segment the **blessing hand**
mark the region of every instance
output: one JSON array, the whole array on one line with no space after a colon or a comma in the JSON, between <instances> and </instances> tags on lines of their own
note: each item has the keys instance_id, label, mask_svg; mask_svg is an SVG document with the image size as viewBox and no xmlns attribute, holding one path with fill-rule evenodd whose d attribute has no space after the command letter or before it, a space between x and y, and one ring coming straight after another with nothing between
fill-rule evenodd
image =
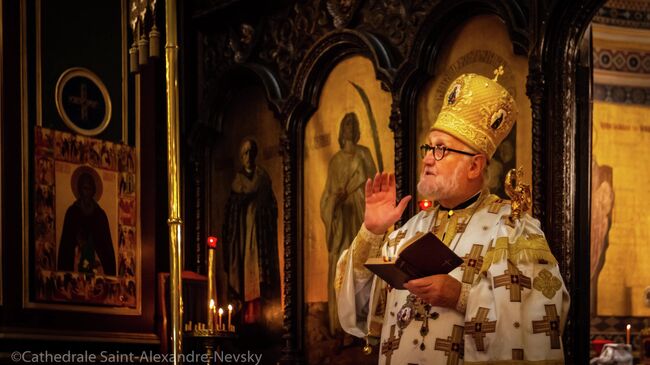
<instances>
[{"instance_id":1,"label":"blessing hand","mask_svg":"<svg viewBox=\"0 0 650 365\"><path fill-rule=\"evenodd\" d=\"M368 179L365 188L365 204L364 223L367 229L376 234L384 234L390 226L392 226L402 215L408 203L411 199L410 195L406 196L396 205L396 194L395 177L393 173L377 173L373 179Z\"/></svg>"}]
</instances>

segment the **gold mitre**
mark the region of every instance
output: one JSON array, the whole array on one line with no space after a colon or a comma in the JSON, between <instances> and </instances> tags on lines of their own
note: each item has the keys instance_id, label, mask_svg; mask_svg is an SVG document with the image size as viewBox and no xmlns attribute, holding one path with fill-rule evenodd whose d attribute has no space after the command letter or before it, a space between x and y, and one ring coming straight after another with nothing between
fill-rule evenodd
<instances>
[{"instance_id":1,"label":"gold mitre","mask_svg":"<svg viewBox=\"0 0 650 365\"><path fill-rule=\"evenodd\" d=\"M452 82L446 93L441 111L430 130L438 130L452 135L477 151L483 153L490 159L501 142L506 138L517 118L517 110L514 99L506 89L497 82L498 77L504 73L501 65L494 73L494 79L489 79L483 76L471 73L461 75Z\"/></svg>"}]
</instances>

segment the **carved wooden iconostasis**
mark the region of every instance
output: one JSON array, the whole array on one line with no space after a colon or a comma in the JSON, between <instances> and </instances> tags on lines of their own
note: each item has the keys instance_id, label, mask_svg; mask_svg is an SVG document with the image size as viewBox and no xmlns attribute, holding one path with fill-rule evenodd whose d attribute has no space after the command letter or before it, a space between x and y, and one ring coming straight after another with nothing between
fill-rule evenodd
<instances>
[{"instance_id":1,"label":"carved wooden iconostasis","mask_svg":"<svg viewBox=\"0 0 650 365\"><path fill-rule=\"evenodd\" d=\"M197 225L189 228L195 240L197 267L202 267L201 248L205 234L220 231L225 199L240 159L236 154L242 137L264 131L274 137L267 144L280 143L282 157L259 162L269 173L276 201L283 209L278 221L278 253L283 264L283 335L280 361L284 363L340 361L338 355L359 363L373 363L375 355L362 359L360 342L339 333L330 318L331 254L348 244L329 245L327 237L339 239L343 230L330 229L332 206L327 204L332 192L354 190L356 180L347 175L383 169L396 172L398 197L414 192L420 163L417 150L438 111L440 95L449 83L462 72L476 72L491 77L493 69L503 64L507 73L500 79L516 98L520 114L518 124L492 166L502 174L508 167L523 166L533 191L533 214L541 221L574 303L564 336L567 363L581 362L589 356L588 304L584 290L589 262L581 255L588 232L574 228L587 218L589 196L584 194L585 174L574 175L583 166L578 153L586 147L580 138L582 118L586 117L584 85L576 80L582 70L578 50L584 32L601 2L595 1L576 4L475 1L443 2L326 1L267 4L249 12L254 0L215 6L188 3L184 9L189 58L195 50L198 71L186 64L186 86L195 109L186 108L191 148L202 145L199 161L211 161L189 176L186 200L197 209ZM365 157L336 168L345 142ZM416 211L416 204L410 205L403 221ZM245 95L240 103L225 95ZM222 105L232 103L230 115ZM194 137L210 135L211 142ZM344 216L357 217L360 213L351 211ZM246 91L252 82L258 91ZM265 102L267 111L258 114ZM237 132L229 132L235 122Z\"/></svg>"},{"instance_id":2,"label":"carved wooden iconostasis","mask_svg":"<svg viewBox=\"0 0 650 365\"><path fill-rule=\"evenodd\" d=\"M568 363L585 363L589 356L590 285L591 185L609 179L609 171L593 175L606 162L603 132L593 138L598 165L592 169L592 148L589 37L584 35L604 0L563 1L287 0L179 1L182 194L184 222L184 269L206 274L206 236L230 237L237 222L228 222L227 206L251 192L262 194L263 241L246 241L270 255L264 261L236 254L234 239L222 240L218 250L218 302L237 305L236 319L273 335L270 341L257 343L270 361L286 363L317 363L329 355L311 344L322 343L347 353L361 350L359 342L330 330L328 224L326 187L330 162L333 166L341 149L338 137L368 158L358 160L366 174L374 168L395 172L399 197L415 192L419 163L417 149L436 114L441 91L460 72L473 71L488 76L502 62L507 71L501 79L515 95L521 115L508 147L496 154L502 167L523 165L533 189L533 214L540 221L573 300L563 342ZM155 345L155 273L168 271L168 244L164 110L163 67L145 68L137 78L126 72L129 44L126 2L99 2L93 13L79 11L87 2L2 1L2 57L1 236L2 335L11 339L44 336ZM75 175L77 187L94 185L97 203L106 212L115 258L115 274L89 284L102 290L97 298L78 295L91 275L78 275L82 256L72 259L72 270L58 270L58 256L67 207L81 196L70 184ZM257 282L271 283L258 293L247 293L247 284L230 280L239 276L237 267L256 267ZM86 261L99 272L112 273L112 266L88 256ZM416 204L410 204L401 224L416 211ZM20 182L20 193L8 188L12 179ZM230 287L238 287L242 295L231 296ZM247 185L248 176L258 176L255 184ZM82 20L67 17L88 13Z\"/></svg>"}]
</instances>

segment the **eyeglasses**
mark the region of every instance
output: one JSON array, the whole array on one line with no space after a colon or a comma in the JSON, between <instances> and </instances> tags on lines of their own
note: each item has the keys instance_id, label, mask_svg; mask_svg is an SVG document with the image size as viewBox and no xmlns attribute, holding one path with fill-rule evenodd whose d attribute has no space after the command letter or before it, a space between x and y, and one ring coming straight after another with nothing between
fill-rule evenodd
<instances>
[{"instance_id":1,"label":"eyeglasses","mask_svg":"<svg viewBox=\"0 0 650 365\"><path fill-rule=\"evenodd\" d=\"M420 156L424 159L428 153L428 152L433 151L433 156L436 161L442 160L445 156L447 151L454 152L465 155L470 156L475 156L479 154L453 149L443 145L432 146L428 144L424 144L420 146Z\"/></svg>"}]
</instances>

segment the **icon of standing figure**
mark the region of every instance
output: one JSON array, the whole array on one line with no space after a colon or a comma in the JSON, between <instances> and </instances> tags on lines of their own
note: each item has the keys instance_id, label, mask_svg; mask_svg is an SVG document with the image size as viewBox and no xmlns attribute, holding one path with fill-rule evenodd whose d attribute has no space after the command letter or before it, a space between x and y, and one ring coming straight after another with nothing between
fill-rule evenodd
<instances>
[{"instance_id":1,"label":"icon of standing figure","mask_svg":"<svg viewBox=\"0 0 650 365\"><path fill-rule=\"evenodd\" d=\"M349 247L360 228L363 222L365 203L365 195L364 188L366 180L376 175L377 169L369 149L365 146L358 144L360 137L359 119L355 113L351 112L345 115L340 124L338 142L341 149L330 159L326 185L321 197L320 206L321 217L326 229L326 240L328 251L328 305L330 334L334 335L340 327L338 318L336 301L334 289L334 281L337 261L342 252Z\"/></svg>"},{"instance_id":2,"label":"icon of standing figure","mask_svg":"<svg viewBox=\"0 0 650 365\"><path fill-rule=\"evenodd\" d=\"M262 323L275 315L268 310L277 309L280 316L280 282L277 237L277 205L269 175L264 169L256 164L258 145L252 138L245 138L240 145L239 153L241 168L236 174L231 186L231 192L226 204L226 218L223 228L226 272L228 276L229 296L243 311L243 322L247 324Z\"/></svg>"},{"instance_id":3,"label":"icon of standing figure","mask_svg":"<svg viewBox=\"0 0 650 365\"><path fill-rule=\"evenodd\" d=\"M57 270L62 271L69 271L102 274L114 276L116 272L116 266L115 251L110 231L109 223L106 213L98 203L102 193L102 181L98 174L92 167L83 165L77 168L73 173L71 179L72 190L76 200L66 209L58 252L57 261Z\"/></svg>"}]
</instances>

